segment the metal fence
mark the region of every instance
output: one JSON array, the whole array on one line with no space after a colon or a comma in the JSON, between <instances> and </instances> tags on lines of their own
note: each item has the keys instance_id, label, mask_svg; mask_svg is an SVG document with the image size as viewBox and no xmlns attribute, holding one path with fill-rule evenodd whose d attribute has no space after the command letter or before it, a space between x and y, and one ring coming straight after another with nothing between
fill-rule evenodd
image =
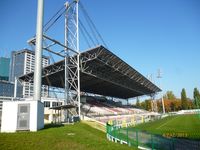
<instances>
[{"instance_id":1,"label":"metal fence","mask_svg":"<svg viewBox=\"0 0 200 150\"><path fill-rule=\"evenodd\" d=\"M196 140L183 139L177 138L166 137L159 135L152 134L134 129L135 128L131 127L122 128L122 126L111 125L107 124L106 126L107 136L108 139L114 142L119 142L122 144L127 144L130 146L146 149L150 149L167 150L200 150L200 141Z\"/></svg>"}]
</instances>

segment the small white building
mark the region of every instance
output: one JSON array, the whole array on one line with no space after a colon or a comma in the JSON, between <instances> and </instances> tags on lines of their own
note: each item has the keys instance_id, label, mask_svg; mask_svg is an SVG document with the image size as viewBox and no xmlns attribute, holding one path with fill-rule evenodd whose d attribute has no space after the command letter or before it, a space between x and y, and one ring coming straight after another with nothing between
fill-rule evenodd
<instances>
[{"instance_id":1,"label":"small white building","mask_svg":"<svg viewBox=\"0 0 200 150\"><path fill-rule=\"evenodd\" d=\"M11 97L9 99L5 99L5 97L2 99L0 99L0 121L1 131L3 132L4 128L2 131L2 122L10 123L9 119L14 119L14 117L16 122L16 118L15 113L16 115L18 110L17 106L18 104L25 103L30 103L30 106L33 102L33 98L32 97L26 98L21 98L20 101L14 101L16 100ZM59 106L64 104L64 99L51 98L43 97L42 96L40 104L43 104L43 111L41 112L40 113L41 116L43 116L43 122L46 123L50 123L55 122L59 119L58 112L55 111L57 110L49 109L50 107L54 107ZM4 119L6 119L2 121L3 115L3 109L4 111ZM29 116L31 116L30 119L32 119L32 114ZM12 113L13 117L9 115L11 115ZM29 112L32 113L32 112L33 111ZM27 130L29 130L28 128Z\"/></svg>"},{"instance_id":2,"label":"small white building","mask_svg":"<svg viewBox=\"0 0 200 150\"><path fill-rule=\"evenodd\" d=\"M14 132L22 130L32 131L36 131L43 128L44 126L44 106L42 102L38 101L32 101L34 100L30 101L4 101L3 103L1 128L1 132Z\"/></svg>"}]
</instances>

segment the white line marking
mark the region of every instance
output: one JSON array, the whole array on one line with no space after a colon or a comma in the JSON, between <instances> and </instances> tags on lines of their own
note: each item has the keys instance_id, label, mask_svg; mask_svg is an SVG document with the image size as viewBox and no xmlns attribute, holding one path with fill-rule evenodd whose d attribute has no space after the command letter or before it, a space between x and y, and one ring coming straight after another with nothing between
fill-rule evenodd
<instances>
[{"instance_id":1,"label":"white line marking","mask_svg":"<svg viewBox=\"0 0 200 150\"><path fill-rule=\"evenodd\" d=\"M168 123L177 118L178 117L180 116L177 116L172 119L164 123L160 126L155 129L158 129L164 126Z\"/></svg>"}]
</instances>

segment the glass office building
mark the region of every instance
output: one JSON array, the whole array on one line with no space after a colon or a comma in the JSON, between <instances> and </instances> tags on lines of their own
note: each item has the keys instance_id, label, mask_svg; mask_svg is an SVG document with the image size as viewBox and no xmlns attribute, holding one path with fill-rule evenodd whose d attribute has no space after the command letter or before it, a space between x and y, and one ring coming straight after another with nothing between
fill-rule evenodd
<instances>
[{"instance_id":1,"label":"glass office building","mask_svg":"<svg viewBox=\"0 0 200 150\"><path fill-rule=\"evenodd\" d=\"M0 83L0 96L5 97L13 97L14 95L14 83L13 83L6 81L1 80Z\"/></svg>"},{"instance_id":2,"label":"glass office building","mask_svg":"<svg viewBox=\"0 0 200 150\"><path fill-rule=\"evenodd\" d=\"M0 80L3 80L8 81L9 79L9 70L10 62L10 58L0 57Z\"/></svg>"},{"instance_id":3,"label":"glass office building","mask_svg":"<svg viewBox=\"0 0 200 150\"><path fill-rule=\"evenodd\" d=\"M17 51L13 51L11 55L10 76L9 74L10 79L11 83L15 81L15 77L18 77L23 75L34 71L35 63L35 52L27 49L22 49L24 50ZM25 82L23 84L18 81L17 86L17 97L28 97L33 96L33 83ZM49 65L49 58L45 56L43 56L42 59L42 66L44 67L48 65ZM48 96L48 87L46 86L42 86L42 93L41 93L43 97Z\"/></svg>"}]
</instances>

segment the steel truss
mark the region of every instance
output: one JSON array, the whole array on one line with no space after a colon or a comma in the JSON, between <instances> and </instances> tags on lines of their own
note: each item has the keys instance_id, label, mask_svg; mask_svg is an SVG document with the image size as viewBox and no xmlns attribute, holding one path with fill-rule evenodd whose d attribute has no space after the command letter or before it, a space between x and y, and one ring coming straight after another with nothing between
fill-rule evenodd
<instances>
[{"instance_id":1,"label":"steel truss","mask_svg":"<svg viewBox=\"0 0 200 150\"><path fill-rule=\"evenodd\" d=\"M108 50L102 46L98 46L85 52L80 53L80 61L81 87L81 91L84 92L92 93L91 88L94 88L94 93L97 94L114 97L123 98L127 98L144 95L149 95L151 96L156 93L160 91L160 89L150 81L115 55ZM49 77L52 79L59 78L63 81L62 73L65 70L64 65L64 60L47 67L43 68L43 80ZM128 90L120 93L123 94L112 94L117 93L118 87L115 92L115 86ZM60 81L54 81L54 85L64 88L64 84L60 86ZM73 65L70 65L74 62L70 60L69 65L71 72L75 72L74 71ZM23 80L28 80L29 76L31 79L32 73L27 75L23 76ZM71 60L76 59L77 55L75 55L70 58ZM105 91L105 90L109 90L111 91L110 95L105 95L109 93ZM97 89L99 93L95 93ZM53 74L56 74L53 78ZM44 81L47 85L47 81ZM71 88L74 89L73 85ZM99 91L103 89L104 91ZM87 88L90 87L90 90Z\"/></svg>"},{"instance_id":2,"label":"steel truss","mask_svg":"<svg viewBox=\"0 0 200 150\"><path fill-rule=\"evenodd\" d=\"M62 80L62 85L65 89L65 104L76 105L78 108L78 114L80 118L80 68L79 64L80 64L79 60L80 54L79 48L79 44L78 15L78 0L75 0L70 3L66 2L65 5L66 9L65 20L65 43L63 44L57 40L54 39L44 34L43 35L43 44L44 42L42 49L61 57L65 59L64 64L57 66L58 65L53 65L51 69L47 68L43 69L42 76L42 77L50 75L63 70L65 71L64 80L63 82L63 78L59 78ZM32 46L35 46L36 40L34 37L27 42ZM31 82L32 80L33 82L33 76L27 76L27 80ZM45 79L48 80L50 87L51 85L51 81L47 78Z\"/></svg>"},{"instance_id":3,"label":"steel truss","mask_svg":"<svg viewBox=\"0 0 200 150\"><path fill-rule=\"evenodd\" d=\"M81 72L89 74L95 76L104 80L109 80L109 82L112 82L121 86L123 86L133 91L133 87L139 90L135 90L135 92L137 92L143 95L149 93L149 95L151 95L153 91L158 92L159 88L152 83L152 82L148 80L142 75L123 61L118 57L109 51L105 48L101 46L96 50L96 52L91 54L89 53L82 53L81 56ZM87 62L93 60L97 60L97 63L103 64L103 67L99 67L98 69L95 62L94 66L92 63L88 64ZM112 73L112 76L109 74Z\"/></svg>"}]
</instances>

